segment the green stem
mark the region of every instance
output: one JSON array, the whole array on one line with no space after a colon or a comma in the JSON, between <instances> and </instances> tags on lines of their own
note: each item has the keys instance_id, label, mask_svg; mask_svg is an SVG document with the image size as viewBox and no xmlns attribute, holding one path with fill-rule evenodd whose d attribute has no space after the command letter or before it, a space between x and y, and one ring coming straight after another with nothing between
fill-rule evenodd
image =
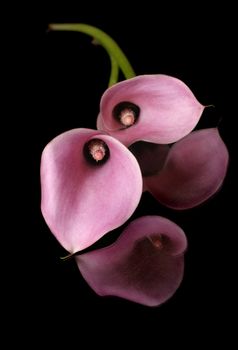
<instances>
[{"instance_id":1,"label":"green stem","mask_svg":"<svg viewBox=\"0 0 238 350\"><path fill-rule=\"evenodd\" d=\"M116 60L113 55L110 54L111 68L111 72L109 80L109 84L108 85L109 87L113 85L118 82L119 68L119 67Z\"/></svg>"},{"instance_id":2,"label":"green stem","mask_svg":"<svg viewBox=\"0 0 238 350\"><path fill-rule=\"evenodd\" d=\"M107 34L101 30L95 27L85 24L81 24L73 23L71 24L50 24L49 27L50 30L69 31L76 31L84 33L91 36L105 48L109 55L111 60L111 73L110 80L109 84L112 85L115 80L117 83L118 75L118 65L123 73L126 79L130 79L136 75L130 63L127 58L123 52L114 40Z\"/></svg>"},{"instance_id":3,"label":"green stem","mask_svg":"<svg viewBox=\"0 0 238 350\"><path fill-rule=\"evenodd\" d=\"M113 85L118 82L119 71L119 67L116 60L113 55L109 52L108 51L109 58L110 56L111 68L111 72L108 85L109 87ZM100 43L94 38L92 42L92 43L96 45L100 45Z\"/></svg>"}]
</instances>

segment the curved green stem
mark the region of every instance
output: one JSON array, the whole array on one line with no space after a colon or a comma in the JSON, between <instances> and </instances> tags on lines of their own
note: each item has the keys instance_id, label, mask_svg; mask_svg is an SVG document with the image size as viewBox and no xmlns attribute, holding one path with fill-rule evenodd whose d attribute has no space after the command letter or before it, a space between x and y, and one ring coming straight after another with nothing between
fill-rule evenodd
<instances>
[{"instance_id":1,"label":"curved green stem","mask_svg":"<svg viewBox=\"0 0 238 350\"><path fill-rule=\"evenodd\" d=\"M127 58L123 52L114 40L107 34L101 30L95 27L85 24L81 24L73 23L71 24L50 24L49 27L50 30L69 31L76 31L84 33L93 37L102 46L103 46L110 56L112 69L111 70L111 75L109 84L113 85L113 80L117 82L118 76L118 65L123 73L126 79L132 78L136 75L130 63Z\"/></svg>"},{"instance_id":2,"label":"curved green stem","mask_svg":"<svg viewBox=\"0 0 238 350\"><path fill-rule=\"evenodd\" d=\"M109 87L113 85L118 82L119 71L119 67L116 60L112 54L108 52L109 58L110 56L111 68L111 72L108 85ZM96 45L100 45L100 43L94 38L92 42L92 43Z\"/></svg>"},{"instance_id":3,"label":"curved green stem","mask_svg":"<svg viewBox=\"0 0 238 350\"><path fill-rule=\"evenodd\" d=\"M111 72L109 80L109 84L108 85L109 87L113 85L118 82L119 68L119 67L116 60L113 55L110 54L111 68Z\"/></svg>"}]
</instances>

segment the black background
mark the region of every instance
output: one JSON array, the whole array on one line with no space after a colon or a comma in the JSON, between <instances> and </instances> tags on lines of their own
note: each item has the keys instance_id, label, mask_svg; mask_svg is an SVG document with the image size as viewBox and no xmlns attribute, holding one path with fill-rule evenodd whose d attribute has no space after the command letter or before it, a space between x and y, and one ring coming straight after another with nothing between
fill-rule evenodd
<instances>
[{"instance_id":1,"label":"black background","mask_svg":"<svg viewBox=\"0 0 238 350\"><path fill-rule=\"evenodd\" d=\"M228 334L224 331L233 325L231 321L234 307L234 255L233 250L235 232L232 201L235 197L234 130L236 117L233 85L236 73L234 50L234 24L231 9L217 8L210 11L207 7L181 8L165 8L158 3L158 9L145 4L129 10L125 5L117 3L99 10L93 4L91 9L58 7L35 9L29 17L29 22L22 30L15 53L19 57L21 78L17 82L22 112L16 119L16 128L20 133L15 169L19 176L15 186L22 192L12 209L20 213L13 235L19 249L9 275L13 285L12 300L16 306L11 318L21 325L23 314L28 323L22 335L34 334L33 339L47 341L49 335L53 341L67 339L69 345L73 339L80 349L85 338L88 345L95 340L103 346L113 338L111 349L121 340L125 341L127 334L132 342L147 340L147 349L154 343L161 348L168 348L173 340L179 345L203 343L208 339L212 342L231 339L232 329ZM198 126L199 128L215 126L220 119L219 129L230 153L231 159L224 185L217 195L202 206L187 211L177 212L161 206L148 194L143 195L142 200L133 217L149 214L156 214L168 217L182 227L187 235L189 247L185 257L185 275L181 286L173 297L165 304L157 308L150 308L120 299L98 297L86 284L73 261L63 263L58 258L66 253L50 232L40 212L40 187L39 170L41 153L46 144L54 137L67 130L78 127L95 128L95 121L98 113L100 97L107 87L110 69L108 56L102 47L92 45L90 37L80 33L47 32L47 25L53 22L80 22L97 26L114 38L126 54L138 75L163 73L177 77L188 85L202 104L213 104L217 107L206 112ZM111 237L106 236L99 244L106 244L118 235L116 230Z\"/></svg>"}]
</instances>

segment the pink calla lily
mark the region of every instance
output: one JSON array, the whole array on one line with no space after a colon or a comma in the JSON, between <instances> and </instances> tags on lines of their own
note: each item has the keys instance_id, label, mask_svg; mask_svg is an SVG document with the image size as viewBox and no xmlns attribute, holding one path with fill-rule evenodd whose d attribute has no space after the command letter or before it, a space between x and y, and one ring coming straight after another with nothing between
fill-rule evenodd
<instances>
[{"instance_id":1,"label":"pink calla lily","mask_svg":"<svg viewBox=\"0 0 238 350\"><path fill-rule=\"evenodd\" d=\"M179 226L165 218L157 216L145 216L132 221L126 228L116 242L110 246L83 254L75 257L77 264L84 278L95 292L102 296L108 295L121 297L135 302L149 306L157 306L163 303L173 295L182 281L184 268L184 252L187 246L185 234Z\"/></svg>"},{"instance_id":2,"label":"pink calla lily","mask_svg":"<svg viewBox=\"0 0 238 350\"><path fill-rule=\"evenodd\" d=\"M105 234L121 225L131 216L139 202L142 191L142 179L139 166L135 158L127 148L115 139L98 131L87 129L74 129L59 135L46 146L42 154L41 165L41 184L42 194L41 207L44 218L50 229L62 246L70 253L74 253L90 246ZM109 152L108 157L104 163L99 164L106 152ZM89 159L85 154L85 146L91 142L91 148L87 150ZM93 151L94 165L90 160ZM104 144L109 148L105 150Z\"/></svg>"},{"instance_id":3,"label":"pink calla lily","mask_svg":"<svg viewBox=\"0 0 238 350\"><path fill-rule=\"evenodd\" d=\"M221 186L226 175L229 157L227 149L219 134L218 129L214 128L195 131L183 138L172 146L164 163L162 170L150 176L144 177L145 187L160 202L165 205L174 209L186 209L191 208L205 201L217 192ZM154 161L156 164L156 158L158 158L158 167L160 167L161 160L154 154Z\"/></svg>"},{"instance_id":4,"label":"pink calla lily","mask_svg":"<svg viewBox=\"0 0 238 350\"><path fill-rule=\"evenodd\" d=\"M204 108L197 100L189 88L180 80L170 76L160 74L156 75L143 75L118 83L106 90L102 97L100 107L100 111L97 122L98 129L103 130L119 140L127 146L129 146L137 141L147 141L162 144L166 144L174 142L182 138L192 131L198 122Z\"/></svg>"}]
</instances>

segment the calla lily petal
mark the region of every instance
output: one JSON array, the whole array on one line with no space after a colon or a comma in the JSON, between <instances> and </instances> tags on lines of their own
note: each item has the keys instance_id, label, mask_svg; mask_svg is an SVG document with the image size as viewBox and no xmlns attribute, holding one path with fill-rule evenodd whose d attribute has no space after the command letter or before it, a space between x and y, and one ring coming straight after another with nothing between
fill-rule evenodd
<instances>
[{"instance_id":1,"label":"calla lily petal","mask_svg":"<svg viewBox=\"0 0 238 350\"><path fill-rule=\"evenodd\" d=\"M193 132L172 146L163 169L158 175L145 178L146 187L158 201L167 206L176 209L186 209L191 208L203 202L213 195L221 186L226 175L229 157L227 149L216 128L211 128Z\"/></svg>"},{"instance_id":2,"label":"calla lily petal","mask_svg":"<svg viewBox=\"0 0 238 350\"><path fill-rule=\"evenodd\" d=\"M187 244L185 235L181 228L169 220L165 218L157 216L145 216L135 220L129 224L117 241L110 246L77 256L76 259L77 264L84 278L96 293L102 296L108 295L121 297L135 302L150 306L157 306L169 299L175 292L179 286L183 277L184 263L184 254Z\"/></svg>"},{"instance_id":3,"label":"calla lily petal","mask_svg":"<svg viewBox=\"0 0 238 350\"><path fill-rule=\"evenodd\" d=\"M180 139L192 131L198 122L204 108L197 100L189 88L181 80L165 75L160 74L158 75L143 75L118 83L106 90L102 97L100 107L100 112L97 123L98 127L118 139L127 146L137 141L145 141L163 144L171 143ZM118 113L124 119L119 119L114 115ZM119 109L121 105L121 115ZM123 120L124 124L119 121Z\"/></svg>"},{"instance_id":4,"label":"calla lily petal","mask_svg":"<svg viewBox=\"0 0 238 350\"><path fill-rule=\"evenodd\" d=\"M42 192L41 209L46 222L54 235L65 249L72 253L82 250L95 242L107 232L121 225L131 216L139 202L142 190L142 178L138 163L129 150L118 141L109 136L90 129L73 129L58 136L47 145L42 153L41 168L41 184ZM85 144L94 139L103 141L109 149L110 155L104 164L96 165L89 162L84 154ZM95 157L103 157L100 147L98 152Z\"/></svg>"},{"instance_id":5,"label":"calla lily petal","mask_svg":"<svg viewBox=\"0 0 238 350\"><path fill-rule=\"evenodd\" d=\"M96 121L96 128L101 131L104 132L105 132L104 128L105 129L101 115L102 114L99 114Z\"/></svg>"}]
</instances>

